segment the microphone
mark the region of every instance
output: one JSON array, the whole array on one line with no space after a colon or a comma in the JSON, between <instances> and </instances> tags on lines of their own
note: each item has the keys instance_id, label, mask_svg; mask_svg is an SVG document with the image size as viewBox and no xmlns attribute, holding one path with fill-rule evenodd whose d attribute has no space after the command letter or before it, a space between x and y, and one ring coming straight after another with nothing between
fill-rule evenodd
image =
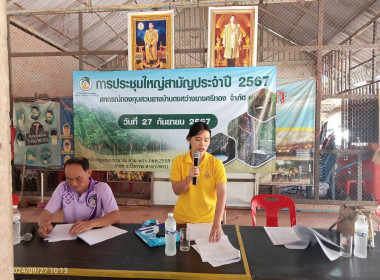
<instances>
[{"instance_id":1,"label":"microphone","mask_svg":"<svg viewBox=\"0 0 380 280\"><path fill-rule=\"evenodd\" d=\"M198 166L199 164L200 153L201 152L197 151L195 152L194 153L194 166ZM197 181L198 177L193 177L192 180L193 180L192 183L193 185L197 185Z\"/></svg>"}]
</instances>

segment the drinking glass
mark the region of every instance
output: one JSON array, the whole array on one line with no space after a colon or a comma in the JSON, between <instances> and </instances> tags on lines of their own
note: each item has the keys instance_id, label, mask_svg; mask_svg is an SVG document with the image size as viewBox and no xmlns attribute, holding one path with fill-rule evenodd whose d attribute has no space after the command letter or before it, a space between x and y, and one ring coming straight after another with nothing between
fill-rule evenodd
<instances>
[{"instance_id":1,"label":"drinking glass","mask_svg":"<svg viewBox=\"0 0 380 280\"><path fill-rule=\"evenodd\" d=\"M189 251L190 249L190 229L188 228L181 228L180 231L180 251Z\"/></svg>"},{"instance_id":2,"label":"drinking glass","mask_svg":"<svg viewBox=\"0 0 380 280\"><path fill-rule=\"evenodd\" d=\"M353 236L349 234L341 233L340 234L340 255L347 258L351 258L352 254L352 246Z\"/></svg>"}]
</instances>

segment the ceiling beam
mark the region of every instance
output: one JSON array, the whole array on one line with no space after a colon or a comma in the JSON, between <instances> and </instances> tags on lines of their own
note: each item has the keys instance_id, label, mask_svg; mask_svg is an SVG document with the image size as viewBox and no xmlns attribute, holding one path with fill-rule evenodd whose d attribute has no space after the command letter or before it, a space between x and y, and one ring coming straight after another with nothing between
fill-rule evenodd
<instances>
[{"instance_id":1,"label":"ceiling beam","mask_svg":"<svg viewBox=\"0 0 380 280\"><path fill-rule=\"evenodd\" d=\"M380 13L377 14L377 15L365 24L355 32L349 37L341 42L340 44L345 44L347 42L352 40L363 32L370 26L375 22L380 19Z\"/></svg>"},{"instance_id":2,"label":"ceiling beam","mask_svg":"<svg viewBox=\"0 0 380 280\"><path fill-rule=\"evenodd\" d=\"M11 17L10 19L10 23L16 27L31 35L40 40L61 51L62 52L69 52L69 50L63 46L52 40L36 30L28 26L15 18ZM91 63L91 62L85 61L87 64L93 67L98 68ZM17 57L12 55L12 51L10 54L11 57Z\"/></svg>"},{"instance_id":3,"label":"ceiling beam","mask_svg":"<svg viewBox=\"0 0 380 280\"><path fill-rule=\"evenodd\" d=\"M307 8L303 7L306 6L302 3L295 3L294 6L306 13L312 17L318 20L318 14L315 12L311 11ZM331 26L338 27L333 21L328 18L324 18L325 24L327 26ZM341 32L348 36L351 34L349 33L343 29L347 26L345 26L338 32ZM364 43L370 43L369 41L365 41ZM349 21L352 22L352 21L353 20ZM335 33L334 37L336 35ZM373 0L375 1L377 0Z\"/></svg>"},{"instance_id":4,"label":"ceiling beam","mask_svg":"<svg viewBox=\"0 0 380 280\"><path fill-rule=\"evenodd\" d=\"M108 20L109 20L116 16L116 14L115 13L111 13L106 16L102 18L101 16L96 13L100 19L99 21L98 21L88 28L84 30L83 35L84 36L88 33L92 31L94 29L98 27L104 23ZM73 42L79 38L79 34L72 38ZM129 0L125 2L124 5L128 4L134 1L135 0ZM117 34L116 31L115 33Z\"/></svg>"},{"instance_id":5,"label":"ceiling beam","mask_svg":"<svg viewBox=\"0 0 380 280\"><path fill-rule=\"evenodd\" d=\"M293 30L304 31L304 30L299 28L295 25L287 21L286 21L279 16L276 15L262 7L260 8L260 12L262 12L266 13L272 17L280 21L281 22L285 23L284 24L289 26L293 28Z\"/></svg>"},{"instance_id":6,"label":"ceiling beam","mask_svg":"<svg viewBox=\"0 0 380 280\"><path fill-rule=\"evenodd\" d=\"M321 50L323 51L342 50L356 50L371 49L380 50L380 44L357 44L353 45L325 45L321 46ZM305 51L309 52L318 50L316 45L311 45L309 46L276 46L270 47L272 46L258 47L259 52L260 51L295 51L293 52L301 51Z\"/></svg>"},{"instance_id":7,"label":"ceiling beam","mask_svg":"<svg viewBox=\"0 0 380 280\"><path fill-rule=\"evenodd\" d=\"M101 51L85 51L85 50L81 52L79 51L72 51L50 52L14 52L9 55L12 57L47 57L51 56L52 57L73 56L79 56L81 53L83 56L88 55L92 55L96 56L105 55L110 55L121 54L126 55L128 51L127 50L123 50ZM91 65L92 66L98 68L97 66Z\"/></svg>"},{"instance_id":8,"label":"ceiling beam","mask_svg":"<svg viewBox=\"0 0 380 280\"><path fill-rule=\"evenodd\" d=\"M12 1L7 1L6 6L7 7L11 6L15 1L14 0Z\"/></svg>"},{"instance_id":9,"label":"ceiling beam","mask_svg":"<svg viewBox=\"0 0 380 280\"><path fill-rule=\"evenodd\" d=\"M200 0L193 3L188 1L180 2L172 2L170 1L161 3L143 4L117 5L104 6L86 7L82 7L70 8L72 7L49 9L15 10L8 10L6 15L23 15L42 14L67 13L77 13L100 12L123 11L137 11L157 9L172 9L188 7L213 6L231 4L231 0ZM234 0L233 3L236 4L248 5L269 4L287 3L308 2L316 2L319 0L256 0L248 1L238 0Z\"/></svg>"}]
</instances>

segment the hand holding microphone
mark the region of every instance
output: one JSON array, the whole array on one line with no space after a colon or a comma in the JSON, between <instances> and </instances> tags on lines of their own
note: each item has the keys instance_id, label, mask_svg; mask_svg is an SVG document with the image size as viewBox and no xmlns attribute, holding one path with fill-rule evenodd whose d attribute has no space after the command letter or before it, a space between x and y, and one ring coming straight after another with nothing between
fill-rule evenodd
<instances>
[{"instance_id":1,"label":"hand holding microphone","mask_svg":"<svg viewBox=\"0 0 380 280\"><path fill-rule=\"evenodd\" d=\"M200 153L201 152L197 151L195 152L194 153L194 166L198 167L199 165ZM197 181L198 177L193 177L192 182L193 185L197 185Z\"/></svg>"}]
</instances>

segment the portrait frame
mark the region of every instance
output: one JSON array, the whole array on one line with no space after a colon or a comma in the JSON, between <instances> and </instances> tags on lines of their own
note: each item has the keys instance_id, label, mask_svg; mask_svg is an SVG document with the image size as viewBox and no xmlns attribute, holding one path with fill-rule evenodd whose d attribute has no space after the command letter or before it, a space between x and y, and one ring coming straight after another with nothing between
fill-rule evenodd
<instances>
[{"instance_id":1,"label":"portrait frame","mask_svg":"<svg viewBox=\"0 0 380 280\"><path fill-rule=\"evenodd\" d=\"M129 32L128 41L128 70L147 70L170 69L174 69L174 11L160 11L156 12L128 13L128 28ZM157 33L158 40L155 47L149 49L149 48L144 39L146 31L149 30L150 23L154 23L154 29Z\"/></svg>"},{"instance_id":2,"label":"portrait frame","mask_svg":"<svg viewBox=\"0 0 380 280\"><path fill-rule=\"evenodd\" d=\"M209 7L208 38L208 53L207 68L224 67L228 66L227 60L224 56L225 49L223 44L224 44L222 36L226 25L230 24L230 18L234 15L236 24L240 24L241 39L236 58L234 58L234 66L239 67L245 67L256 66L257 52L258 17L258 6L232 6L228 7Z\"/></svg>"}]
</instances>

